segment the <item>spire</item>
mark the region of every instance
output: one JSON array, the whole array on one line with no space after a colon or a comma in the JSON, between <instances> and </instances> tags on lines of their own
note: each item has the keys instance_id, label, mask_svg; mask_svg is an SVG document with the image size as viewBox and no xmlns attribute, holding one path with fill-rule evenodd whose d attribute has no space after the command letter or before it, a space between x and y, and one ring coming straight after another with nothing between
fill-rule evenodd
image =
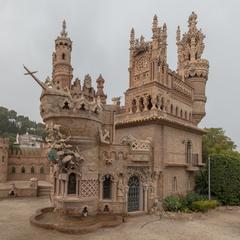
<instances>
[{"instance_id":1,"label":"spire","mask_svg":"<svg viewBox=\"0 0 240 240\"><path fill-rule=\"evenodd\" d=\"M188 23L189 31L193 32L194 31L198 28L196 28L197 22L197 14L195 12L191 12L193 13L189 16Z\"/></svg>"},{"instance_id":2,"label":"spire","mask_svg":"<svg viewBox=\"0 0 240 240\"><path fill-rule=\"evenodd\" d=\"M156 13L153 18L152 29L153 27L153 29L158 27L158 19Z\"/></svg>"},{"instance_id":3,"label":"spire","mask_svg":"<svg viewBox=\"0 0 240 240\"><path fill-rule=\"evenodd\" d=\"M181 35L180 26L177 27L176 36L176 41L178 44L181 38Z\"/></svg>"},{"instance_id":4,"label":"spire","mask_svg":"<svg viewBox=\"0 0 240 240\"><path fill-rule=\"evenodd\" d=\"M104 93L104 83L105 81L101 74L100 74L96 81L97 83L97 90L96 95L98 98L99 96L102 104L106 104L106 101L107 97Z\"/></svg>"},{"instance_id":5,"label":"spire","mask_svg":"<svg viewBox=\"0 0 240 240\"><path fill-rule=\"evenodd\" d=\"M134 46L135 38L135 33L134 28L131 29L130 38L130 47L133 47Z\"/></svg>"},{"instance_id":6,"label":"spire","mask_svg":"<svg viewBox=\"0 0 240 240\"><path fill-rule=\"evenodd\" d=\"M157 38L158 36L158 21L156 13L153 18L152 29L153 37L151 38Z\"/></svg>"},{"instance_id":7,"label":"spire","mask_svg":"<svg viewBox=\"0 0 240 240\"><path fill-rule=\"evenodd\" d=\"M62 37L67 37L68 32L67 34L66 29L66 22L64 18L62 25L62 29L61 34Z\"/></svg>"}]
</instances>

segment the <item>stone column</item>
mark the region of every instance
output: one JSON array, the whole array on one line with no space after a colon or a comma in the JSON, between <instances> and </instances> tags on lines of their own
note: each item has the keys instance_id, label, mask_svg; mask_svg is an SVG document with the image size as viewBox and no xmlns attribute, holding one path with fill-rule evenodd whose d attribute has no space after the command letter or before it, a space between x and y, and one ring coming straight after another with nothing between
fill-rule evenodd
<instances>
[{"instance_id":1,"label":"stone column","mask_svg":"<svg viewBox=\"0 0 240 240\"><path fill-rule=\"evenodd\" d=\"M144 197L144 210L143 208L144 212L148 213L146 212L148 212L148 185L146 184L143 185Z\"/></svg>"},{"instance_id":2,"label":"stone column","mask_svg":"<svg viewBox=\"0 0 240 240\"><path fill-rule=\"evenodd\" d=\"M157 96L153 95L152 98L152 106L151 110L155 110L158 108L156 107L157 101Z\"/></svg>"},{"instance_id":3,"label":"stone column","mask_svg":"<svg viewBox=\"0 0 240 240\"><path fill-rule=\"evenodd\" d=\"M117 188L117 183L115 180L111 183L113 183L112 186L112 201L115 202L116 202Z\"/></svg>"},{"instance_id":4,"label":"stone column","mask_svg":"<svg viewBox=\"0 0 240 240\"><path fill-rule=\"evenodd\" d=\"M103 194L102 196L103 190L103 182L101 178L99 181L99 200L102 201L103 199Z\"/></svg>"},{"instance_id":5,"label":"stone column","mask_svg":"<svg viewBox=\"0 0 240 240\"><path fill-rule=\"evenodd\" d=\"M147 105L147 96L145 96L143 97L144 111L147 111L148 110Z\"/></svg>"},{"instance_id":6,"label":"stone column","mask_svg":"<svg viewBox=\"0 0 240 240\"><path fill-rule=\"evenodd\" d=\"M127 185L125 188L125 212L127 215L128 211L128 194L129 188Z\"/></svg>"},{"instance_id":7,"label":"stone column","mask_svg":"<svg viewBox=\"0 0 240 240\"><path fill-rule=\"evenodd\" d=\"M138 96L136 99L136 113L140 112L140 99Z\"/></svg>"}]
</instances>

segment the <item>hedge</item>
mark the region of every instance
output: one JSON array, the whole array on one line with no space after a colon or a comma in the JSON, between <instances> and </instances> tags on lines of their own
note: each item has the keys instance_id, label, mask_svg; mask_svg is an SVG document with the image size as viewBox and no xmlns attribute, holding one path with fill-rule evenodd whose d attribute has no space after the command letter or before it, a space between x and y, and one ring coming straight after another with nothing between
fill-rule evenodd
<instances>
[{"instance_id":1,"label":"hedge","mask_svg":"<svg viewBox=\"0 0 240 240\"><path fill-rule=\"evenodd\" d=\"M205 212L209 210L209 209L213 209L217 207L218 205L218 201L216 200L202 200L200 201L196 201L192 203L192 210L197 211Z\"/></svg>"}]
</instances>

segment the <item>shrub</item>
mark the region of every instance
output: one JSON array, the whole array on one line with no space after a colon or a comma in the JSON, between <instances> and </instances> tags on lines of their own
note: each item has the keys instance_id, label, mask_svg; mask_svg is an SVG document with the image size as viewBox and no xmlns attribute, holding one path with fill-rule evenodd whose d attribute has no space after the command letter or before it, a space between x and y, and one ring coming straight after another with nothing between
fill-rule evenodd
<instances>
[{"instance_id":1,"label":"shrub","mask_svg":"<svg viewBox=\"0 0 240 240\"><path fill-rule=\"evenodd\" d=\"M216 200L199 200L201 201L196 201L192 203L192 208L194 211L198 211L205 212L209 210L209 209L213 209L217 207L218 205L218 201Z\"/></svg>"},{"instance_id":2,"label":"shrub","mask_svg":"<svg viewBox=\"0 0 240 240\"><path fill-rule=\"evenodd\" d=\"M207 200L206 196L204 196L194 192L190 192L186 195L185 200L186 198L186 204L188 208L192 209L192 203L197 201L206 200Z\"/></svg>"},{"instance_id":3,"label":"shrub","mask_svg":"<svg viewBox=\"0 0 240 240\"><path fill-rule=\"evenodd\" d=\"M164 206L165 210L170 211L174 211L176 212L184 209L185 207L186 209L186 203L184 199L184 198L181 197L177 195L171 195L173 196L169 196L165 198L164 202Z\"/></svg>"}]
</instances>

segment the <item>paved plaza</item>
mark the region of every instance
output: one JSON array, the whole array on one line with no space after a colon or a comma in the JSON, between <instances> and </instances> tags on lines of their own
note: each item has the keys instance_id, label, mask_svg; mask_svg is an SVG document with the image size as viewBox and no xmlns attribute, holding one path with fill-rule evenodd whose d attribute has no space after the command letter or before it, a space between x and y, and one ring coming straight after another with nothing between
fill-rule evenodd
<instances>
[{"instance_id":1,"label":"paved plaza","mask_svg":"<svg viewBox=\"0 0 240 240\"><path fill-rule=\"evenodd\" d=\"M235 240L240 239L240 208L220 208L203 215L199 215L194 217L191 216L183 219L179 219L175 220L165 217L161 220L156 216L151 216L149 215L131 218L128 219L127 222L117 227L108 229L100 229L93 233L81 235L69 235L50 230L40 229L29 224L29 217L34 213L36 209L51 205L48 198L20 198L18 199L8 199L0 201L0 240L28 240L32 239L37 240L73 240L77 239L86 240L110 240L114 239L135 240L200 240Z\"/></svg>"}]
</instances>

